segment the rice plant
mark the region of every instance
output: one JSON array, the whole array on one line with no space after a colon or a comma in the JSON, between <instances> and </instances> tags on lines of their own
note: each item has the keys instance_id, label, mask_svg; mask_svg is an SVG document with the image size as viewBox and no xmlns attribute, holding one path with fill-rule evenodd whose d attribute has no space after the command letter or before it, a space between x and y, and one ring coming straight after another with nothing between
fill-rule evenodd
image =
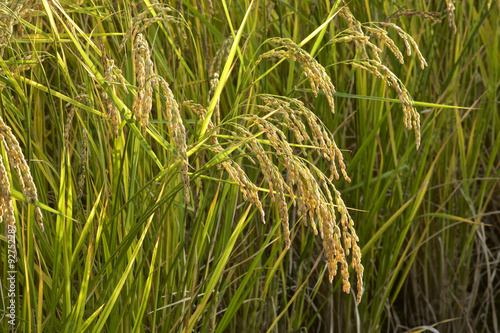
<instances>
[{"instance_id":1,"label":"rice plant","mask_svg":"<svg viewBox=\"0 0 500 333\"><path fill-rule=\"evenodd\" d=\"M149 332L395 331L498 332L498 213L500 126L498 107L498 2L446 1L345 2L341 1L129 1L80 2L8 0L0 5L0 210L5 236L1 235L2 331L43 332Z\"/></svg>"}]
</instances>

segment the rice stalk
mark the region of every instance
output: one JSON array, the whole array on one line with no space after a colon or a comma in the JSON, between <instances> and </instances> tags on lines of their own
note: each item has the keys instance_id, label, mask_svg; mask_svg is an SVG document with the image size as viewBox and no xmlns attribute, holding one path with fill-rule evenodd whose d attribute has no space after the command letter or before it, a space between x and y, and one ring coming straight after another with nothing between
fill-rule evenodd
<instances>
[{"instance_id":1,"label":"rice stalk","mask_svg":"<svg viewBox=\"0 0 500 333\"><path fill-rule=\"evenodd\" d=\"M387 31L378 27L374 27L367 26L363 27L369 32L376 36L386 45L387 45L391 52L394 54L401 64L404 64L404 59L402 54L398 47L395 44L393 39L389 37Z\"/></svg>"},{"instance_id":2,"label":"rice stalk","mask_svg":"<svg viewBox=\"0 0 500 333\"><path fill-rule=\"evenodd\" d=\"M391 27L395 29L403 40L405 44L408 56L411 56L411 50L413 46L421 65L421 69L425 69L423 68L429 65L427 63L426 61L422 55L417 44L413 38L406 32L401 28L395 24L391 23L384 23L384 26Z\"/></svg>"},{"instance_id":3,"label":"rice stalk","mask_svg":"<svg viewBox=\"0 0 500 333\"><path fill-rule=\"evenodd\" d=\"M288 221L286 205L281 202L284 198L284 188L288 193L294 205L298 205L298 212L305 222L309 220L315 235L319 232L323 240L323 246L327 260L331 283L336 274L339 263L343 280L343 291L349 294L350 288L347 258L352 248L352 260L351 265L357 273L357 302L361 300L363 284L363 267L361 263L361 253L357 243L359 239L356 234L353 221L339 193L335 188L331 180L334 175L338 180L339 176L335 164L338 163L345 179L349 182L343 157L341 152L318 118L299 101L294 99L285 101L275 97L263 96L264 106L260 106L261 110L268 114L262 117L254 115L250 116L252 122L258 124L259 130L265 133L269 143L274 149L278 158L288 172L291 181L289 185L281 178L273 175L268 171L273 169L264 162L261 166L271 193L275 191L278 196L277 204L280 209L285 238L285 245L289 246L289 238ZM279 123L286 127L292 128L292 133L301 140L305 142L305 137L320 149L321 155L330 162L331 178L327 179L322 172L314 168L315 176L310 169L299 157L295 156L283 132L272 123ZM336 213L341 216L341 230L336 222ZM264 152L257 148L249 149L259 156ZM311 129L311 134L307 134L305 121Z\"/></svg>"},{"instance_id":4,"label":"rice stalk","mask_svg":"<svg viewBox=\"0 0 500 333\"><path fill-rule=\"evenodd\" d=\"M362 24L356 20L346 6L341 11L341 15L346 19L350 27L347 31L332 39L331 43L346 42L354 41L357 47L362 47L363 58L345 61L355 67L363 69L385 81L385 83L395 89L403 108L404 117L403 120L405 127L409 130L414 129L416 141L416 148L419 149L421 140L420 131L420 116L414 106L413 101L407 89L401 81L387 66L383 64L380 57L381 49L370 41L370 38L364 34L363 29L376 36L382 41L396 57L400 63L404 63L403 54L394 41L383 28L389 27L395 30L403 41L405 45L407 55L410 56L413 48L420 62L420 66L423 70L428 65L417 44L413 38L400 27L393 23L378 23ZM374 59L370 59L366 51L366 45L373 50Z\"/></svg>"},{"instance_id":5,"label":"rice stalk","mask_svg":"<svg viewBox=\"0 0 500 333\"><path fill-rule=\"evenodd\" d=\"M330 169L331 173L330 180L334 177L338 180L340 176L337 170L337 163L345 180L349 182L351 181L346 172L346 168L342 153L331 136L322 125L320 120L312 111L305 107L302 101L294 99L289 102L274 97L262 96L262 100L264 101L264 105L258 105L261 110L270 114L273 113L284 118L279 120L283 121L284 125L290 128L295 137L298 142L307 144L308 143L315 145L322 151L322 156L332 163L330 163ZM305 124L307 124L311 130L311 135L308 134Z\"/></svg>"},{"instance_id":6,"label":"rice stalk","mask_svg":"<svg viewBox=\"0 0 500 333\"><path fill-rule=\"evenodd\" d=\"M233 163L230 158L218 164L217 168L219 169L223 167L231 178L239 187L245 201L248 200L257 207L262 221L264 223L266 222L265 215L259 196L257 187L248 177L244 171L237 163ZM215 153L220 153L224 151L224 149L220 144L215 134L216 130L212 120L209 120L207 130L211 133L213 133L210 138L211 147L209 148ZM185 102L191 109L194 112L199 116L202 122L205 118L207 111L202 105L189 102Z\"/></svg>"},{"instance_id":7,"label":"rice stalk","mask_svg":"<svg viewBox=\"0 0 500 333\"><path fill-rule=\"evenodd\" d=\"M209 67L208 71L208 75L209 79L214 79L216 73L220 73L222 61L226 60L230 52L230 50L234 40L232 35L231 35L226 39L225 39L221 46L216 52ZM235 34L237 34L237 31L235 31Z\"/></svg>"}]
</instances>

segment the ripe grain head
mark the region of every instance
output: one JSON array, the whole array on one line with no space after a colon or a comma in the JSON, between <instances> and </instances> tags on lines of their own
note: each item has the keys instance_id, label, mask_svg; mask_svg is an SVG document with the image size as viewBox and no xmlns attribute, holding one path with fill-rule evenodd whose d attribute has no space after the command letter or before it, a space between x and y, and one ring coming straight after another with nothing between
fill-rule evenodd
<instances>
[{"instance_id":1,"label":"ripe grain head","mask_svg":"<svg viewBox=\"0 0 500 333\"><path fill-rule=\"evenodd\" d=\"M0 223L4 221L9 225L15 225L15 213L13 204L11 196L10 184L6 170L3 161L2 155L0 153Z\"/></svg>"},{"instance_id":2,"label":"ripe grain head","mask_svg":"<svg viewBox=\"0 0 500 333\"><path fill-rule=\"evenodd\" d=\"M178 18L171 15L175 10L170 6L161 4L157 3L152 3L150 7L145 8L141 13L134 17L130 24L130 26L122 40L119 47L120 52L125 46L126 42L130 39L135 40L137 35L140 34L147 29L152 25L159 22L168 23L172 23L177 25L181 25L183 21ZM154 10L155 15L151 14Z\"/></svg>"},{"instance_id":3,"label":"ripe grain head","mask_svg":"<svg viewBox=\"0 0 500 333\"><path fill-rule=\"evenodd\" d=\"M335 93L335 89L324 67L308 53L288 38L272 38L270 41L282 46L262 54L254 65L258 65L262 59L267 58L289 59L297 62L302 66L305 75L310 81L313 92L316 96L320 89L325 95L331 108L331 112L334 113L335 111L333 94Z\"/></svg>"},{"instance_id":4,"label":"ripe grain head","mask_svg":"<svg viewBox=\"0 0 500 333\"><path fill-rule=\"evenodd\" d=\"M29 203L32 200L38 201L38 197L37 190L32 177L30 169L24 157L24 155L16 138L13 134L9 126L6 125L0 116L0 142L3 142L11 167L15 170L18 176L20 185L23 193L27 198ZM35 207L35 217L42 231L44 230L43 223L43 217L39 207Z\"/></svg>"},{"instance_id":5,"label":"ripe grain head","mask_svg":"<svg viewBox=\"0 0 500 333\"><path fill-rule=\"evenodd\" d=\"M188 171L187 142L185 127L183 123L178 104L167 82L162 77L158 77L160 89L166 101L165 109L166 117L168 121L168 127L172 137L176 151L180 154L180 160L181 170L184 186L184 197L186 202L190 202L190 189Z\"/></svg>"},{"instance_id":6,"label":"ripe grain head","mask_svg":"<svg viewBox=\"0 0 500 333\"><path fill-rule=\"evenodd\" d=\"M147 126L149 122L149 115L152 108L153 92L153 86L158 86L158 81L155 75L154 70L153 63L151 59L151 55L148 44L143 35L139 33L136 37L133 56L138 89L137 90L137 94L134 100L132 109L137 121L140 125L143 135L145 134Z\"/></svg>"}]
</instances>

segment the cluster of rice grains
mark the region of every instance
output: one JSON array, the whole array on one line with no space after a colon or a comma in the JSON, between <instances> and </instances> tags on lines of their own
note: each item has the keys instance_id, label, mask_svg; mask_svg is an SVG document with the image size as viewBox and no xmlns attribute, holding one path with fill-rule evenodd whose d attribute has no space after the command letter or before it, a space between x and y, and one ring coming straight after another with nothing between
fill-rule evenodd
<instances>
[{"instance_id":1,"label":"cluster of rice grains","mask_svg":"<svg viewBox=\"0 0 500 333\"><path fill-rule=\"evenodd\" d=\"M455 22L455 18L454 13L455 9L454 2L453 0L446 0L446 7L445 12L446 12L448 17L449 23L450 28L456 33L457 30ZM488 8L490 7L491 3L490 1L488 4Z\"/></svg>"},{"instance_id":2,"label":"cluster of rice grains","mask_svg":"<svg viewBox=\"0 0 500 333\"><path fill-rule=\"evenodd\" d=\"M172 10L169 6L165 6L154 3L134 19L127 33L121 42L120 49L124 47L128 39L133 39L133 49L132 53L136 80L137 92L131 109L140 128L145 136L149 120L149 116L152 109L154 87L160 87L159 91L166 101L166 107L165 111L169 130L171 134L176 152L175 157L180 163L185 192L184 198L186 202L190 202L190 191L188 171L187 146L187 138L185 128L180 115L179 106L172 93L167 82L160 76L155 74L150 48L146 39L141 32L153 23L161 21L166 22L170 21L181 22L173 17L166 14ZM126 94L128 92L121 70L115 65L113 60L106 57L104 46L102 44L102 63L104 70L104 80L109 84L118 81ZM118 136L120 117L118 110L108 94L103 92L107 115L111 120L114 136ZM157 14L153 19L146 18L150 10L155 10ZM109 85L113 91L115 85Z\"/></svg>"},{"instance_id":3,"label":"cluster of rice grains","mask_svg":"<svg viewBox=\"0 0 500 333\"><path fill-rule=\"evenodd\" d=\"M256 157L269 188L271 199L277 202L283 227L286 247L290 245L288 225L287 205L285 199L285 190L292 199L304 221L308 220L315 233L320 233L328 264L330 282L337 273L338 264L340 264L344 292L349 292L350 288L347 258L352 250L351 266L357 274L357 302L361 299L363 284L363 269L360 250L354 224L342 199L332 182L334 177L339 180L339 169L345 179L350 182L342 154L331 135L324 127L317 117L298 100L285 100L267 96L261 97L264 103L258 107L266 116L249 115L245 117L250 124L256 124L261 134L265 135L267 140L257 140L255 135L246 132L239 128L240 132L232 135L245 138L246 149ZM414 49L423 69L427 64L414 39L394 23L387 23L363 25L357 21L346 6L339 13L348 22L349 28L332 39L332 43L353 42L361 54L361 58L347 62L356 67L361 68L382 79L397 92L403 107L405 128L415 129L416 145L418 150L420 143L420 117L414 106L408 91L396 75L381 62L382 48L371 41L370 37L375 37L393 53L401 63L404 63L403 54L388 34L387 29L393 29L404 42L408 57ZM261 55L257 61L256 65L265 58L289 59L299 63L309 81L315 96L320 91L325 95L334 114L334 101L333 96L335 89L324 67L298 45L289 39L273 38L268 41L278 44L278 47ZM278 127L288 129L298 143L303 146L309 144L315 146L330 163L331 178L326 178L323 173L293 153L285 135ZM271 159L275 155L288 174L286 183L277 166ZM264 142L276 152L271 154L261 147ZM372 51L373 59L368 56L367 48ZM247 184L243 184L248 189L252 188ZM341 222L336 222L339 215Z\"/></svg>"},{"instance_id":4,"label":"cluster of rice grains","mask_svg":"<svg viewBox=\"0 0 500 333\"><path fill-rule=\"evenodd\" d=\"M330 282L332 281L340 264L343 281L343 290L348 293L350 288L347 258L352 250L351 264L357 275L357 301L361 300L363 284L363 267L361 263L361 253L353 222L344 203L332 182L333 178L340 179L340 172L349 183L342 154L332 137L315 114L300 101L295 99L286 100L270 96L261 96L263 104L259 106L261 116L254 114L242 116L242 120L246 120L247 126L231 123L234 129L230 132L232 140L241 139L246 149L245 157L252 163L257 164L263 175L272 202L276 202L280 216L286 248L290 247L289 217L286 197L289 196L305 224L309 222L315 233L321 235L328 264ZM244 199L249 201L258 208L262 221L265 222L265 215L259 195L259 189L248 177L240 166L229 158L220 162L233 181L238 184ZM308 164L306 160L294 153L285 134L280 128L289 128L292 135L297 142L303 145L311 144L318 148L319 154L330 162L331 177L327 178L321 171ZM203 120L207 111L200 104L186 103ZM212 135L210 149L216 154L224 150L216 137ZM210 121L208 127L209 134L214 132L214 124ZM280 164L286 171L285 177L280 170ZM341 217L338 225L336 214ZM266 138L259 138L262 134Z\"/></svg>"},{"instance_id":5,"label":"cluster of rice grains","mask_svg":"<svg viewBox=\"0 0 500 333\"><path fill-rule=\"evenodd\" d=\"M153 64L148 44L142 34L138 34L135 39L134 56L134 62L138 89L132 108L135 114L137 122L140 124L143 134L145 134L149 118L149 114L152 108L153 86L157 87L158 83L154 73Z\"/></svg>"},{"instance_id":6,"label":"cluster of rice grains","mask_svg":"<svg viewBox=\"0 0 500 333\"><path fill-rule=\"evenodd\" d=\"M7 154L8 159L12 168L16 171L23 194L27 197L29 203L32 200L38 201L37 191L28 165L17 140L10 129L4 122L0 116L0 142L2 142ZM0 154L0 188L1 192L0 197L0 222L2 222L2 217L9 225L14 225L15 221L14 216L14 209L11 197L10 185L5 167L3 163L3 159ZM44 230L42 213L39 207L35 207L35 217L42 231Z\"/></svg>"},{"instance_id":7,"label":"cluster of rice grains","mask_svg":"<svg viewBox=\"0 0 500 333\"><path fill-rule=\"evenodd\" d=\"M281 45L281 46L261 55L255 64L258 65L261 60L265 58L275 57L281 59L285 58L298 62L303 68L305 76L309 78L314 95L316 96L320 89L326 96L331 108L332 113L334 113L334 103L333 94L335 93L335 89L330 79L323 66L309 54L291 40L287 38L271 38L270 41L277 44Z\"/></svg>"},{"instance_id":8,"label":"cluster of rice grains","mask_svg":"<svg viewBox=\"0 0 500 333\"><path fill-rule=\"evenodd\" d=\"M122 74L121 70L114 64L114 60L107 58L104 46L103 44L101 48L102 52L102 57L101 59L104 70L104 79L108 84L113 92L115 92L114 82L118 80L120 81L121 85L125 92L128 93L125 83L125 79ZM120 120L120 115L118 110L116 106L109 95L103 90L103 96L106 106L106 114L108 119L111 119L111 124L113 133L115 137L118 137L118 132Z\"/></svg>"},{"instance_id":9,"label":"cluster of rice grains","mask_svg":"<svg viewBox=\"0 0 500 333\"><path fill-rule=\"evenodd\" d=\"M398 35L403 41L405 45L407 55L410 56L414 50L419 60L421 69L428 65L420 51L416 42L412 37L396 24L387 22L376 24L375 23L363 24L356 20L347 7L345 5L339 13L348 23L349 28L340 34L332 40L333 43L344 42L354 42L356 46L361 52L361 58L347 61L345 61L355 67L363 69L381 79L388 85L395 89L402 104L404 115L403 122L408 130L414 129L417 149L419 148L421 140L420 133L420 116L414 107L410 94L399 78L386 66L382 63L381 58L382 49L371 42L371 38L374 37L380 40L403 65L404 59L401 51L389 35L386 29L390 28L396 31ZM372 50L373 58L372 60L366 51L367 47ZM365 35L363 29L371 35Z\"/></svg>"},{"instance_id":10,"label":"cluster of rice grains","mask_svg":"<svg viewBox=\"0 0 500 333\"><path fill-rule=\"evenodd\" d=\"M137 35L145 31L149 27L154 24L159 22L163 22L165 23L170 22L176 24L182 24L182 21L177 18L168 14L175 10L168 5L160 4L156 0L152 0L150 6L144 9L143 11L133 18L130 27L121 42L119 48L120 52L124 48L126 43L128 39L133 38ZM153 10L155 14L153 17L149 17L152 13Z\"/></svg>"},{"instance_id":11,"label":"cluster of rice grains","mask_svg":"<svg viewBox=\"0 0 500 333\"><path fill-rule=\"evenodd\" d=\"M138 88L136 96L133 103L132 109L135 114L136 119L142 129L143 134L145 134L149 119L149 114L152 108L153 87L159 87L161 93L165 99L166 103L165 111L168 122L168 127L172 137L175 149L180 156L180 162L181 170L184 186L184 198L187 204L190 200L190 191L188 171L187 144L187 140L186 131L180 113L179 106L167 82L161 76L155 75L150 50L148 44L143 35L139 33L135 36L134 49L134 62ZM177 154L175 158L179 159Z\"/></svg>"},{"instance_id":12,"label":"cluster of rice grains","mask_svg":"<svg viewBox=\"0 0 500 333\"><path fill-rule=\"evenodd\" d=\"M5 220L7 224L11 225L15 225L14 208L11 196L10 187L10 181L9 183L7 172L3 163L3 159L0 153L0 192L1 190L0 197L0 223Z\"/></svg>"},{"instance_id":13,"label":"cluster of rice grains","mask_svg":"<svg viewBox=\"0 0 500 333\"><path fill-rule=\"evenodd\" d=\"M29 21L31 16L42 4L31 0L5 0L0 3L0 57L2 57L4 50L7 46L14 32L14 27L21 19L25 19Z\"/></svg>"},{"instance_id":14,"label":"cluster of rice grains","mask_svg":"<svg viewBox=\"0 0 500 333\"><path fill-rule=\"evenodd\" d=\"M136 120L140 126L144 136L149 120L149 115L152 109L153 95L153 87L158 87L166 102L166 107L165 111L169 130L170 131L176 152L175 158L180 161L181 170L184 187L184 198L187 204L190 200L190 189L188 172L187 141L186 131L180 115L179 106L166 80L160 76L155 74L153 62L151 59L151 52L147 41L142 32L146 30L151 25L158 22L169 23L182 24L182 20L168 14L175 10L169 6L160 4L156 1L152 1L152 4L133 19L130 27L122 41L119 48L121 50L125 45L128 39L134 40L133 58L136 77L137 93L133 101L132 111L135 115ZM148 17L154 10L154 15L152 18ZM183 35L184 39L188 37Z\"/></svg>"},{"instance_id":15,"label":"cluster of rice grains","mask_svg":"<svg viewBox=\"0 0 500 333\"><path fill-rule=\"evenodd\" d=\"M226 170L230 177L238 186L243 195L244 200L248 200L258 208L262 220L265 224L265 215L258 193L258 188L248 177L242 168L236 163L235 163L230 159L225 159L218 165L218 169L222 166ZM217 131L211 119L208 124L207 130L212 134L210 138L210 145L209 149L216 153L220 153L224 151L224 149L219 142L217 136L214 135ZM190 101L188 101L183 104L190 107L192 111L200 117L200 121L204 121L207 111L203 106L194 103ZM245 130L243 127L241 130ZM248 135L248 132L244 133Z\"/></svg>"},{"instance_id":16,"label":"cluster of rice grains","mask_svg":"<svg viewBox=\"0 0 500 333\"><path fill-rule=\"evenodd\" d=\"M276 192L278 204L284 230L286 246L289 247L288 215L286 203L284 199L284 188L288 192L303 219L305 224L308 220L315 233L321 235L328 266L330 283L337 272L339 263L343 280L343 291L349 294L350 288L347 258L352 250L351 266L357 274L357 302L361 300L363 284L363 267L361 263L361 251L357 243L359 239L354 228L354 224L342 199L332 182L334 177L340 179L338 168L345 179L350 183L343 157L332 136L314 113L304 106L302 102L296 99L286 100L268 96L262 96L263 104L258 107L265 114L262 118L255 115L249 116L252 122L258 124L259 130L265 134L269 145L274 149L279 160L286 170L288 181L284 181L277 167L269 159L261 161L260 156L267 156L257 140L252 140L246 147L257 156L262 170L272 170L273 172L264 171L264 175L269 186L270 193ZM330 177L328 178L319 170L300 157L293 153L284 133L278 127L289 128L291 134L300 145L314 145L323 157L330 162ZM337 223L336 213L340 216L340 223Z\"/></svg>"}]
</instances>

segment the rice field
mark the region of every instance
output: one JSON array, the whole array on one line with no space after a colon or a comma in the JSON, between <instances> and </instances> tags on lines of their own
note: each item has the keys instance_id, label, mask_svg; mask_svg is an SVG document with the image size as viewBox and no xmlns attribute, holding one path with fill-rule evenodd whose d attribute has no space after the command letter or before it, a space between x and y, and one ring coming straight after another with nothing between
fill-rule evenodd
<instances>
[{"instance_id":1,"label":"rice field","mask_svg":"<svg viewBox=\"0 0 500 333\"><path fill-rule=\"evenodd\" d=\"M0 202L1 332L500 332L500 222L499 1L448 0L444 1L294 1L274 0L118 1L6 0L0 4Z\"/></svg>"}]
</instances>

